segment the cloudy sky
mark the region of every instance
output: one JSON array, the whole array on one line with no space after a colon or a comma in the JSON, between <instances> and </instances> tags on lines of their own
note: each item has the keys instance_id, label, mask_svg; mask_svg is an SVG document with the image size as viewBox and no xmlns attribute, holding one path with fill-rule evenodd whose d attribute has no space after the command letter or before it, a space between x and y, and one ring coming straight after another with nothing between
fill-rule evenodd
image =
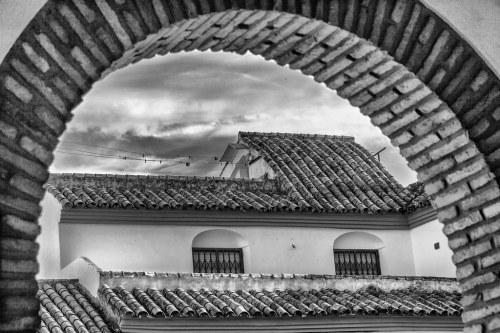
<instances>
[{"instance_id":1,"label":"cloudy sky","mask_svg":"<svg viewBox=\"0 0 500 333\"><path fill-rule=\"evenodd\" d=\"M369 119L330 90L302 74L250 54L243 56L225 53L195 52L172 54L143 61L115 72L96 84L74 111L74 116L56 152L56 158L50 170L54 172L66 172L192 175L217 176L223 167L209 156L221 156L228 143L236 142L238 131L313 133L355 136L357 142L374 152L387 147L380 157L384 166L404 185L416 181L416 177L386 137L376 128L370 124ZM34 9L19 8L13 1L0 0L0 37L0 59L4 57L6 48L20 32L19 28L25 25L43 1L35 1ZM126 160L105 157L120 156L141 158L144 153L147 159L161 159L163 163ZM182 163L188 158L175 156L193 156L189 167ZM104 157L83 156L96 154L113 155ZM117 150L101 148L95 146L121 149Z\"/></svg>"}]
</instances>

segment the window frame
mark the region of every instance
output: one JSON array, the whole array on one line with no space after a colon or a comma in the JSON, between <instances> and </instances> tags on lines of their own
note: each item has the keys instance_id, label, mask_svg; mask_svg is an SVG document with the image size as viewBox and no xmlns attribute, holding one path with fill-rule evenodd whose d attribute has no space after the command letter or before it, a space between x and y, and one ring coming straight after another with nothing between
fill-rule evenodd
<instances>
[{"instance_id":1,"label":"window frame","mask_svg":"<svg viewBox=\"0 0 500 333\"><path fill-rule=\"evenodd\" d=\"M244 269L244 254L242 248L221 248L193 247L192 249L193 273L212 274L217 274L221 273L226 274L244 274L245 270ZM205 273L207 272L197 272L195 269L196 265L195 264L195 251L215 251L216 253L215 259L216 259L217 272ZM220 268L219 257L218 253L224 251L233 251L238 253L240 259L239 263L240 273L230 273L222 272Z\"/></svg>"},{"instance_id":2,"label":"window frame","mask_svg":"<svg viewBox=\"0 0 500 333\"><path fill-rule=\"evenodd\" d=\"M342 253L354 254L355 266L356 270L356 274L349 274L357 276L370 275L381 275L380 258L378 249L333 249L334 261L335 275L342 275L337 268L339 264L336 260L337 257L340 258L339 254ZM375 267L377 274L358 274L359 268L359 263L357 263L357 258L356 253L366 253L375 254L376 265Z\"/></svg>"}]
</instances>

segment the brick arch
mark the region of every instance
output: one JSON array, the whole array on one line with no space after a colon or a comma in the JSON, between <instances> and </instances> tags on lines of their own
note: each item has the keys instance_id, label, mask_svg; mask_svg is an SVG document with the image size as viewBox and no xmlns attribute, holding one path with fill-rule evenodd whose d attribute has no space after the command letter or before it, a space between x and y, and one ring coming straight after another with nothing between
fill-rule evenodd
<instances>
[{"instance_id":1,"label":"brick arch","mask_svg":"<svg viewBox=\"0 0 500 333\"><path fill-rule=\"evenodd\" d=\"M92 1L74 0L65 2L49 1L23 32L0 66L0 173L3 190L0 194L2 267L2 328L22 330L38 326L35 275L38 270L36 237L40 231L35 222L39 213L39 202L44 193L40 185L48 178L47 169L53 158L52 151L71 116L71 112L94 82L110 71L153 54L210 47L239 52L247 50L312 75L360 108L397 145L426 186L449 238L464 296L464 321L471 331L492 330L500 324L493 317L500 312L498 284L500 227L497 216L500 212L498 184L491 171L498 174L500 141L495 130L499 117L499 81L474 51L449 27L417 1L372 0L368 1L204 1L186 0L168 1L96 0ZM236 20L249 12L249 22ZM169 33L177 33L176 38L169 40ZM229 19L229 23L221 24L220 20Z\"/></svg>"}]
</instances>

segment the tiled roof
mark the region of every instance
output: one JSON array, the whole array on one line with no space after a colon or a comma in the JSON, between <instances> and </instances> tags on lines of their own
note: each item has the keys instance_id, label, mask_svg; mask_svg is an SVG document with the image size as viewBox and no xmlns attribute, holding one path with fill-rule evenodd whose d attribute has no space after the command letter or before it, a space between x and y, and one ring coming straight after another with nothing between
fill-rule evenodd
<instances>
[{"instance_id":1,"label":"tiled roof","mask_svg":"<svg viewBox=\"0 0 500 333\"><path fill-rule=\"evenodd\" d=\"M405 188L395 180L373 156L350 137L325 136L271 133L246 133L240 132L238 145L247 145L255 158L263 157L276 174L276 179L231 179L207 177L143 176L70 174L52 174L45 187L64 207L152 209L183 209L259 211L263 212L280 211L291 211L337 213L405 213L430 204L422 187Z\"/></svg>"},{"instance_id":2,"label":"tiled roof","mask_svg":"<svg viewBox=\"0 0 500 333\"><path fill-rule=\"evenodd\" d=\"M369 212L373 213L390 212L402 212L412 211L419 207L429 204L423 200L416 201L412 192L401 185L394 178L374 157L371 153L355 142L353 137L302 134L240 132L238 142L247 144L250 148L258 152L272 168L276 175L281 189L287 192L287 196L302 206L308 205L317 210L323 210L341 212Z\"/></svg>"},{"instance_id":3,"label":"tiled roof","mask_svg":"<svg viewBox=\"0 0 500 333\"><path fill-rule=\"evenodd\" d=\"M97 298L93 297L87 290L76 281L52 281L40 281L37 296L40 301L40 309L39 314L41 321L40 333L71 333L75 332L106 333L116 332L116 324L111 320L112 316L108 315Z\"/></svg>"},{"instance_id":4,"label":"tiled roof","mask_svg":"<svg viewBox=\"0 0 500 333\"><path fill-rule=\"evenodd\" d=\"M129 290L119 286L112 288L105 284L101 284L99 291L101 299L108 304L119 318L164 317L191 317L195 318L210 317L292 317L340 315L352 314L363 315L376 315L384 313L398 315L459 316L463 309L460 303L460 293L437 290L401 289L387 292L372 286L355 291L330 289L310 290L293 289L255 290L222 290L206 288L184 290L180 288L159 290L152 287L144 289L136 288Z\"/></svg>"}]
</instances>

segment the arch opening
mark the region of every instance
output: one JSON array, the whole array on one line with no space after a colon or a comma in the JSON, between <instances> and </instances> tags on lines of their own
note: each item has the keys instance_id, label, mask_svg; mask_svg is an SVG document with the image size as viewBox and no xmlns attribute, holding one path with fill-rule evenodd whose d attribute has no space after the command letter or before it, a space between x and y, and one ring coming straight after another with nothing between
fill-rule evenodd
<instances>
[{"instance_id":1,"label":"arch opening","mask_svg":"<svg viewBox=\"0 0 500 333\"><path fill-rule=\"evenodd\" d=\"M484 322L489 326L498 311L487 304L498 303L498 296L488 303L472 296L487 290L498 282L498 263L494 259L500 245L498 238L499 190L492 171L498 169L496 153L499 143L492 134L495 130L492 115L499 103L498 79L456 36L416 1L407 1L398 11L387 1L369 2L380 13L392 13L394 26L372 20L373 29L344 6L326 10L324 6L293 8L277 2L273 8L264 5L262 10L227 10L219 3L213 7L181 5L172 8L159 2L157 6L123 1L122 5L111 5L104 1L84 2L75 0L72 4L49 1L20 37L1 65L0 109L3 182L6 190L1 197L3 239L19 239L27 242L1 253L7 265L1 265L7 281L22 280L33 286L37 265L35 260L37 249L33 240L40 232L35 222L39 212L38 203L43 195L42 184L48 177L47 168L52 161L52 152L74 108L94 82L111 70L157 53L209 48L238 52L252 52L312 75L355 105L401 149L401 153L423 181L445 227L458 269L457 274L467 298L463 319L470 327ZM38 326L34 293L14 289L13 293L34 306L28 308L22 325L8 304L5 312L12 316L15 327L24 329ZM363 38L369 35L372 44L346 31L358 31ZM443 59L448 62L444 69L436 64ZM471 264L478 260L483 263L481 267ZM377 46L389 51L394 60ZM157 33L164 26L169 28ZM445 58L454 52L459 54Z\"/></svg>"}]
</instances>

